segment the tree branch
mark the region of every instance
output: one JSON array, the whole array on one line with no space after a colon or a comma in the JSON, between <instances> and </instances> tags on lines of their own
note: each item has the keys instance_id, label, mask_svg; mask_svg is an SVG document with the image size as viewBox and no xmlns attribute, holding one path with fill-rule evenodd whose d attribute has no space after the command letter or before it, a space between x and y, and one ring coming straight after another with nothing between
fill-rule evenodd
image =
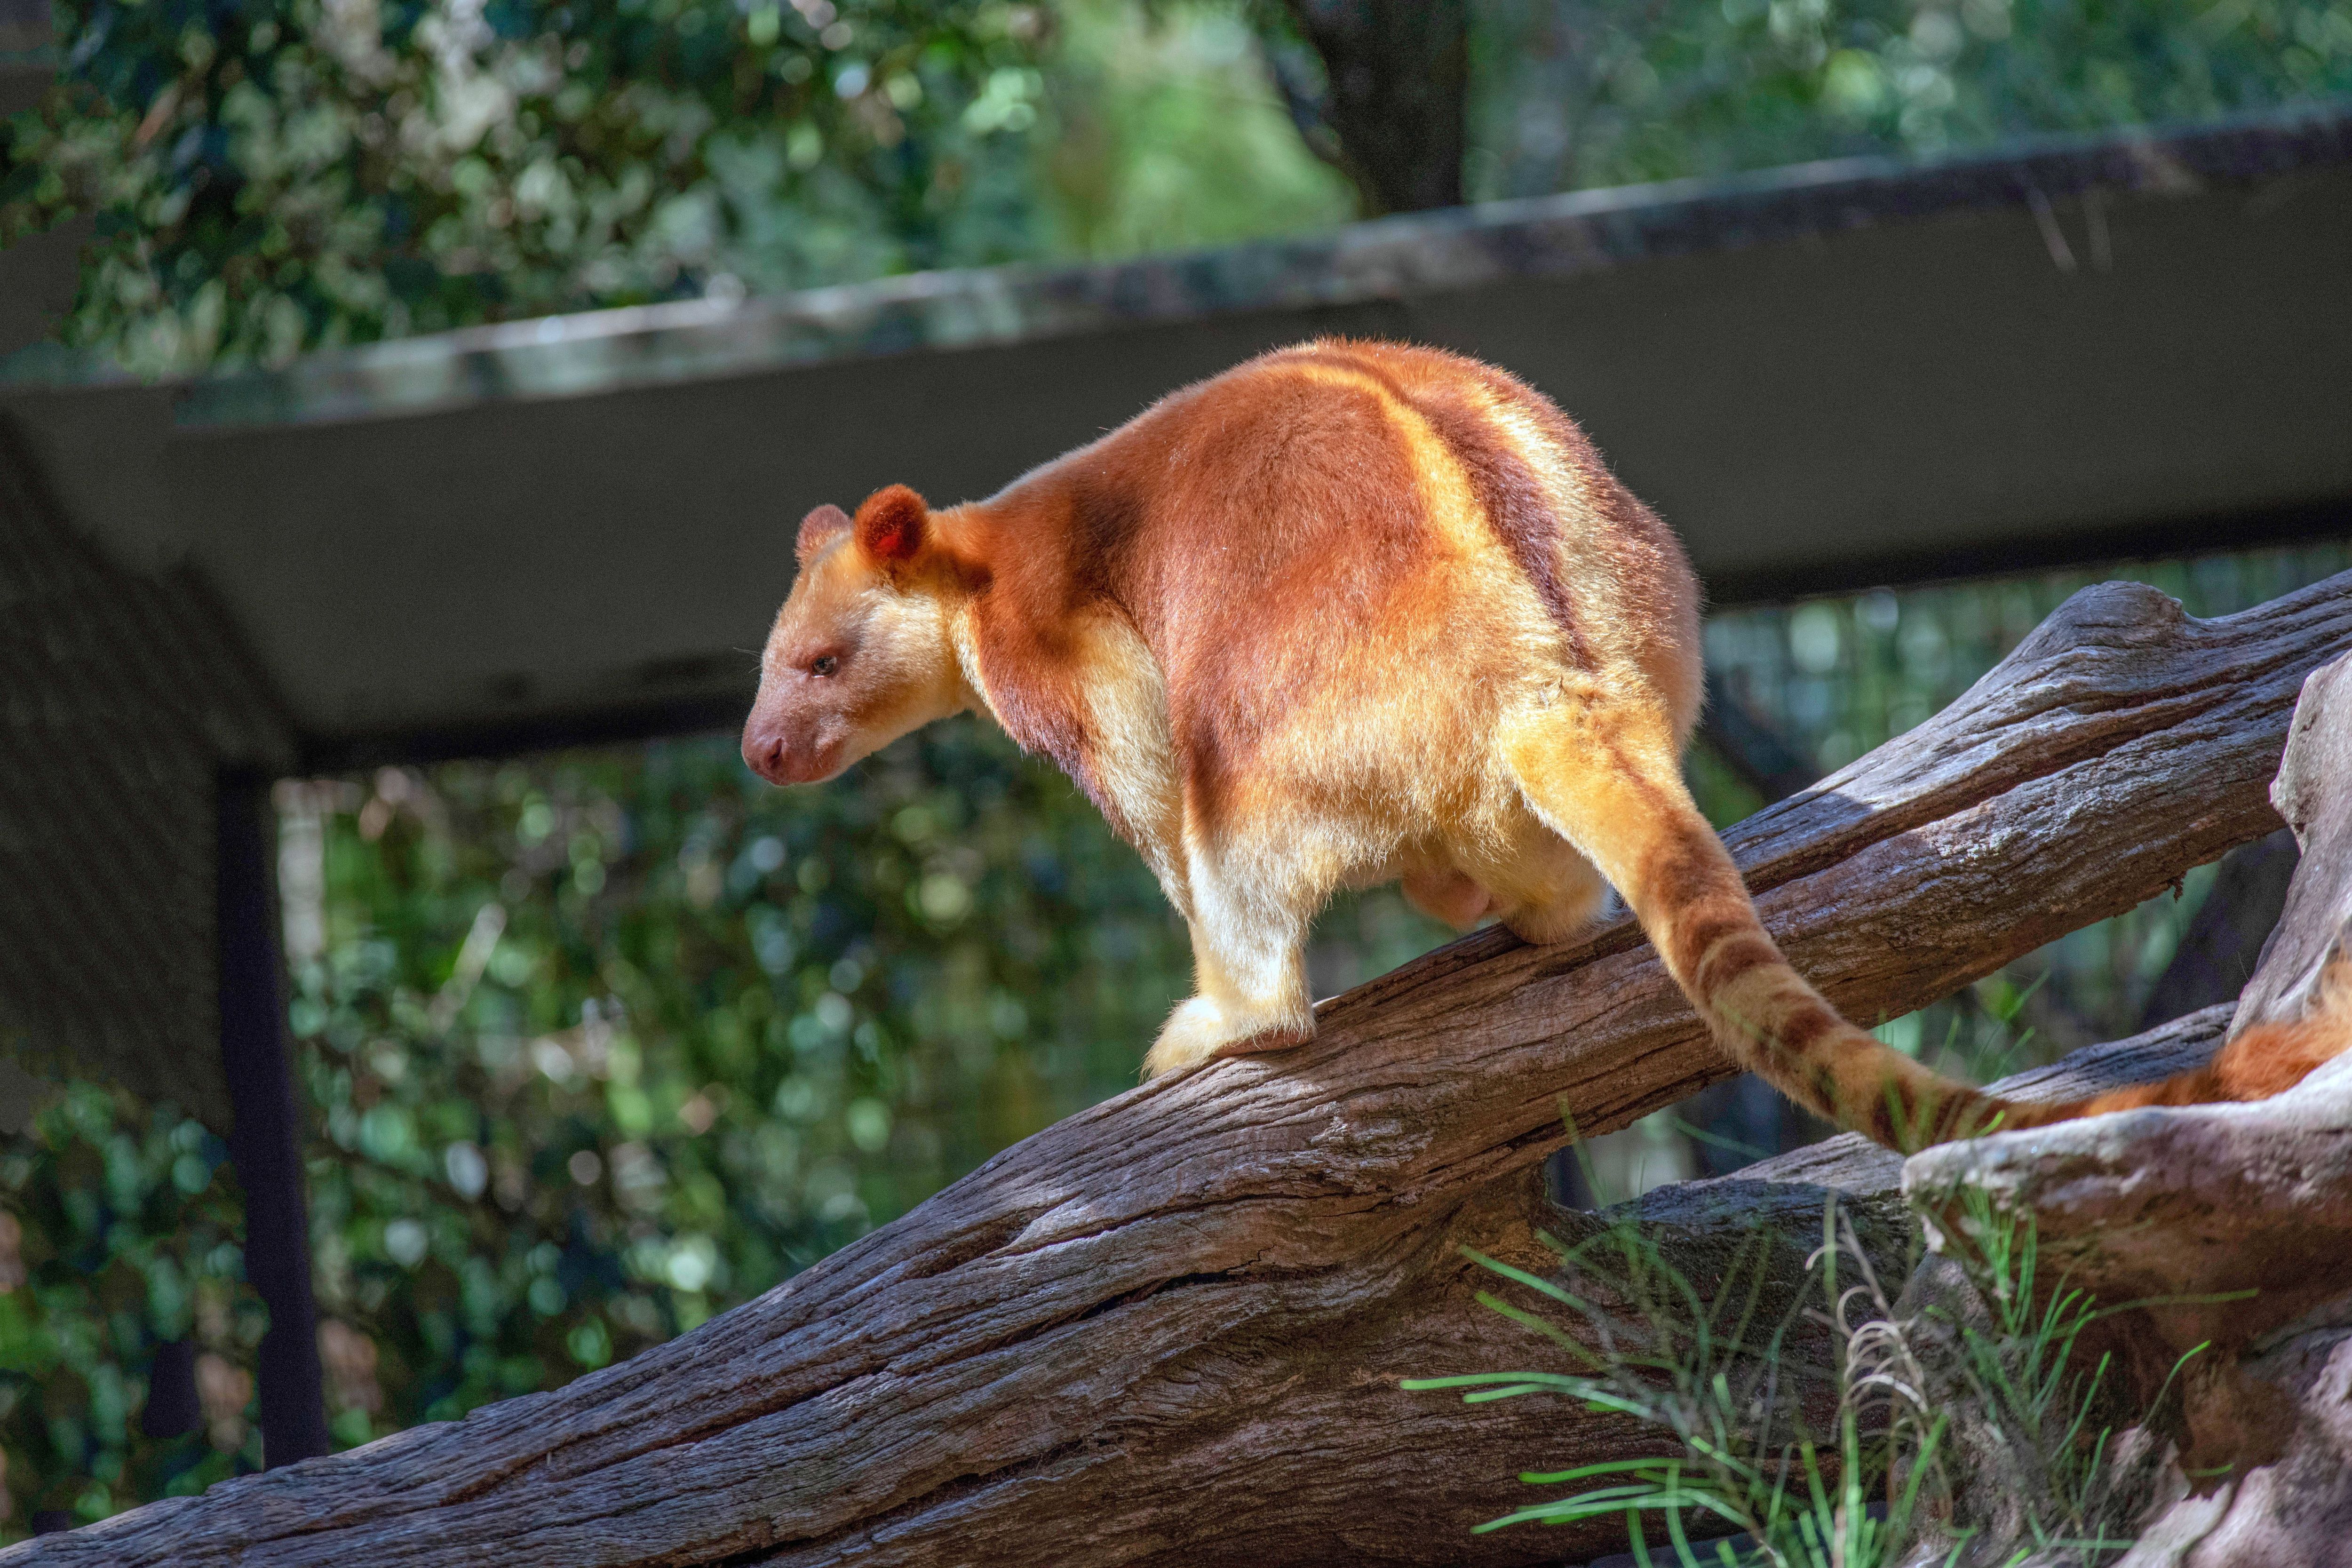
<instances>
[{"instance_id":1,"label":"tree branch","mask_svg":"<svg viewBox=\"0 0 2352 1568\"><path fill-rule=\"evenodd\" d=\"M2197 1542L2196 1562L2220 1568L2335 1562L2352 1510L2352 1438L2341 1418L2352 1343L2352 1059L2326 1060L2292 1089L2258 1102L2141 1110L1926 1151L1904 1167L1903 1188L1942 1231L1966 1241L1976 1222L1960 1192L1990 1197L1994 1214L2034 1222L2041 1272L2113 1304L2140 1303L2103 1327L2134 1390L2126 1408L2146 1411L2168 1383L2179 1386L2179 1405L2159 1412L2179 1435L2178 1474L2147 1537L2175 1550ZM2256 1026L2304 1026L2326 1012L2326 973L2352 956L2352 658L2339 658L2309 677L2273 794L2303 849L2280 920L2233 1012L2231 1038ZM2189 1478L2226 1475L2229 1488L2190 1487Z\"/></svg>"},{"instance_id":2,"label":"tree branch","mask_svg":"<svg viewBox=\"0 0 2352 1568\"><path fill-rule=\"evenodd\" d=\"M1150 1083L1027 1139L896 1222L696 1331L568 1385L16 1548L5 1563L206 1564L739 1563L1510 1563L1551 1557L1580 1543L1558 1531L1467 1537L1466 1527L1517 1502L1518 1468L1628 1449L1622 1423L1523 1401L1480 1408L1398 1388L1398 1378L1507 1368L1528 1352L1516 1329L1470 1305L1475 1283L1456 1246L1538 1262L1532 1227L1567 1222L1543 1205L1531 1170L1560 1141L1563 1103L1591 1133L1613 1128L1730 1072L1634 929L1620 921L1571 946L1531 950L1496 930L1469 937L1324 1005L1315 1043ZM2129 907L2279 821L2265 795L2304 673L2352 644L2352 574L2234 617L2199 623L2150 588L2113 584L2077 595L1998 668L1937 718L1728 835L1775 935L1837 1005L1864 1021L1909 1011L2067 931Z\"/></svg>"}]
</instances>

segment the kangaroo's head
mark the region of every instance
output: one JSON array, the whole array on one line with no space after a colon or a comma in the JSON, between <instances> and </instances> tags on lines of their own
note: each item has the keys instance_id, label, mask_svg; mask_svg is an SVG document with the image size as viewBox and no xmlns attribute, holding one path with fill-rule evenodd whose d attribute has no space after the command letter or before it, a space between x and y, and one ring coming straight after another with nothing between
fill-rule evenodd
<instances>
[{"instance_id":1,"label":"kangaroo's head","mask_svg":"<svg viewBox=\"0 0 2352 1568\"><path fill-rule=\"evenodd\" d=\"M950 628L958 595L956 573L938 537L939 528L920 495L896 484L871 495L852 519L832 504L813 510L800 526L796 549L801 569L766 643L757 699L744 727L741 753L753 771L778 785L824 781L903 734L975 702L956 657Z\"/></svg>"}]
</instances>

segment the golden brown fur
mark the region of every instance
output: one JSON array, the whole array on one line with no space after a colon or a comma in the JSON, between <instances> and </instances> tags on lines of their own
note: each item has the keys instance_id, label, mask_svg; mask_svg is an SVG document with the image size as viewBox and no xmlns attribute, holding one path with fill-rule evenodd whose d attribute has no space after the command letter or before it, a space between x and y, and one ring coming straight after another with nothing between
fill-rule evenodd
<instances>
[{"instance_id":1,"label":"golden brown fur","mask_svg":"<svg viewBox=\"0 0 2352 1568\"><path fill-rule=\"evenodd\" d=\"M1146 1060L1150 1072L1304 1040L1314 1029L1301 958L1307 923L1337 888L1399 880L1413 902L1462 927L1492 914L1532 942L1561 941L1587 926L1611 883L1622 890L1677 981L1729 1052L1817 1113L1909 1148L2028 1115L1932 1074L1847 1024L1790 968L1759 925L1736 868L1684 788L1679 763L1701 701L1697 592L1679 546L1552 404L1501 372L1440 352L1384 343L1322 342L1268 354L1167 397L1123 427L1024 477L990 500L934 512L904 486L877 492L853 519L822 507L802 526L802 572L772 634L743 752L776 783L821 780L920 723L968 707L990 712L1023 746L1052 755L1144 855L1193 932L1198 994L1176 1009Z\"/></svg>"}]
</instances>

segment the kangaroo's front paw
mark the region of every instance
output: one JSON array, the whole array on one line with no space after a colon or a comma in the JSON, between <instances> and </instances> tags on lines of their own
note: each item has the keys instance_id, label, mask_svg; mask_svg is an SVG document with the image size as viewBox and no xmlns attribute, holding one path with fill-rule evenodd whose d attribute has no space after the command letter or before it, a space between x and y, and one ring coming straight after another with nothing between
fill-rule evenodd
<instances>
[{"instance_id":1,"label":"kangaroo's front paw","mask_svg":"<svg viewBox=\"0 0 2352 1568\"><path fill-rule=\"evenodd\" d=\"M1314 1037L1312 1016L1298 1020L1260 1012L1233 1013L1205 997L1195 996L1180 1005L1172 1013L1143 1062L1145 1077L1155 1078L1219 1057L1277 1050L1304 1043Z\"/></svg>"}]
</instances>

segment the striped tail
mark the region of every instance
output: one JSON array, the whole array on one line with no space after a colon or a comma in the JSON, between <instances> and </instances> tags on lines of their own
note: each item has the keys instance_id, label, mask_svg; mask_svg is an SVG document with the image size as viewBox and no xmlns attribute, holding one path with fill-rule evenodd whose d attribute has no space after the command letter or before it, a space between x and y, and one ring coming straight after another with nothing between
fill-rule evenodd
<instances>
[{"instance_id":1,"label":"striped tail","mask_svg":"<svg viewBox=\"0 0 2352 1568\"><path fill-rule=\"evenodd\" d=\"M1674 978L1728 1056L1820 1117L1902 1152L1993 1131L2035 1127L2125 1109L2264 1099L2291 1088L2319 1065L2352 1048L2352 955L2336 960L2321 978L2317 1005L2300 1022L2256 1026L2229 1041L2208 1066L2168 1079L2063 1103L2009 1100L1940 1076L1849 1023L1793 969L1763 928L1729 853L1687 795L1675 750L1654 733L1589 708L1548 713L1514 737L1505 753L1527 799L1548 824L1575 845L1624 896Z\"/></svg>"},{"instance_id":2,"label":"striped tail","mask_svg":"<svg viewBox=\"0 0 2352 1568\"><path fill-rule=\"evenodd\" d=\"M1764 930L1730 855L1689 795L1681 777L1677 750L1657 724L1628 723L1599 707L1563 707L1537 717L1507 743L1506 757L1529 804L1622 893L1675 981L1728 1056L1817 1115L1902 1152L2001 1127L2034 1124L2043 1108L2006 1101L1938 1075L1847 1022L1794 970Z\"/></svg>"},{"instance_id":3,"label":"striped tail","mask_svg":"<svg viewBox=\"0 0 2352 1568\"><path fill-rule=\"evenodd\" d=\"M1795 971L1760 924L1738 872L1713 830L1693 807L1687 816L1665 825L1629 900L1674 977L1727 1054L1814 1114L1902 1152L1994 1130L2034 1124L2042 1107L2008 1101L1938 1074L1849 1023Z\"/></svg>"}]
</instances>

